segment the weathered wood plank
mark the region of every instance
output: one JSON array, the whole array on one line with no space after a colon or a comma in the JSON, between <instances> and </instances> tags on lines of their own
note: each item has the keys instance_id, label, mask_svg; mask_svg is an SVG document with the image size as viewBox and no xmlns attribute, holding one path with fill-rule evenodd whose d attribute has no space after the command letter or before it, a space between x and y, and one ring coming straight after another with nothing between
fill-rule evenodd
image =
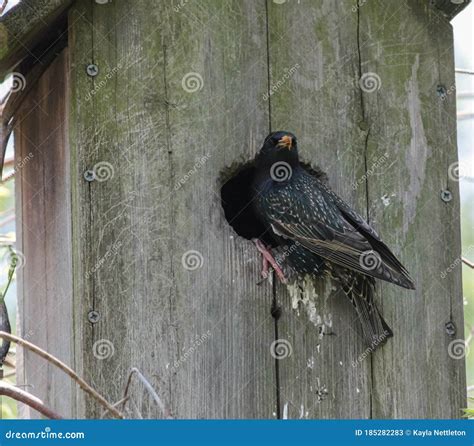
<instances>
[{"instance_id":1,"label":"weathered wood plank","mask_svg":"<svg viewBox=\"0 0 474 446\"><path fill-rule=\"evenodd\" d=\"M17 230L21 237L19 248L24 255L25 263L19 270L19 315L20 335L52 353L70 365L73 359L72 342L73 331L72 322L71 249L69 154L67 127L67 50L64 50L45 72L26 98L18 113L15 129L15 156L18 167L16 180L18 213ZM41 397L47 405L66 417L72 416L74 404L73 395L73 385L66 375L37 356L25 351L22 355L18 384L24 385L32 393ZM25 408L23 415L30 417L39 417L30 409Z\"/></svg>"},{"instance_id":2,"label":"weathered wood plank","mask_svg":"<svg viewBox=\"0 0 474 446\"><path fill-rule=\"evenodd\" d=\"M36 341L61 356L112 402L121 398L130 368L138 366L178 418L247 418L456 417L464 403L464 364L449 357L449 342L463 336L459 273L442 275L459 253L459 198L455 182L446 182L448 167L456 161L454 95L436 96L442 83L449 92L454 84L451 29L434 7L417 2L387 4L382 2L279 2L268 1L136 2L132 10L124 0L101 5L92 1L76 2L69 15L70 82L61 56L51 69L64 96L69 81L72 98L69 108L53 96L44 103L58 123L67 117L71 149L69 174L65 125L52 135L53 149L21 173L22 248L27 256L21 312L36 318L22 320L23 334L40 320ZM253 158L269 128L283 128L297 133L304 160L324 168L334 189L372 222L414 276L419 288L415 294L380 283L378 301L396 336L370 359L360 336L359 322L345 297L327 282L299 291L265 283L258 287L260 260L251 243L236 236L223 217L219 189L236 165ZM38 386L38 395L71 416L99 417L102 409L69 386L58 402L61 381L54 379L51 389ZM161 413L137 382L132 385L128 416L161 417ZM30 116L25 117L16 147L46 140L41 112ZM292 355L275 361L269 348L277 338L290 342ZM40 101L56 84L47 76L28 101ZM25 380L47 379L27 355ZM366 73L375 73L375 91L360 90L359 77ZM270 312L273 298L282 306L282 315L276 326ZM446 204L439 199L439 190L449 187L454 199ZM36 279L38 302L25 299ZM446 333L446 322L453 322L458 331L451 339ZM98 76L88 76L85 68L92 63L98 65ZM63 248L72 222L71 252ZM71 217L51 218L70 206ZM64 293L64 307L49 308ZM311 322L304 306L314 302ZM97 176L88 182L83 175L89 170ZM68 293L72 279L73 309ZM65 341L63 329L73 336ZM58 270L60 279L47 273Z\"/></svg>"},{"instance_id":3,"label":"weathered wood plank","mask_svg":"<svg viewBox=\"0 0 474 446\"><path fill-rule=\"evenodd\" d=\"M358 75L357 14L352 10L353 2L303 1L298 3L269 2L269 40L271 85L276 87L270 98L272 114L271 119L272 130L285 129L294 132L298 138L301 156L314 166L319 166L328 174L330 186L364 215L366 207L365 182L358 183L353 187L354 182L363 175L365 169L363 155L365 135L359 127L361 116L359 94L356 84ZM314 293L308 290L303 294L294 289L291 295L282 287L278 287L278 301L284 311L278 325L278 337L290 341L293 351L292 357L278 361L279 369L282 415L291 418L364 418L370 416L370 362L365 362L355 369L351 364L365 348L360 335L359 322L346 297L332 288L331 282L319 283ZM307 310L310 305L314 324L308 317ZM300 299L296 313L291 307L297 303ZM322 329L328 335L320 335Z\"/></svg>"},{"instance_id":4,"label":"weathered wood plank","mask_svg":"<svg viewBox=\"0 0 474 446\"><path fill-rule=\"evenodd\" d=\"M265 2L215 1L165 4L151 1L137 2L132 11L124 0L103 5L80 3L72 9L72 108L74 135L72 147L74 192L73 219L75 237L83 243L75 245L75 304L83 336L76 345L82 345L83 372L111 401L120 399L130 366L138 367L149 379L177 417L272 417L276 409L275 376L269 348L274 336L274 323L270 314L271 290L256 285L260 263L250 243L237 237L227 225L220 204L219 171L254 155L268 128L267 104L261 99L267 90ZM114 173L107 181L83 182L82 173L100 162L110 162ZM137 391L132 395L144 416L159 417L161 413ZM114 355L102 360L93 356L94 344L102 339L113 343ZM183 254L196 250L201 268L183 269ZM99 66L99 74L91 83L83 69L92 60ZM93 308L100 313L100 320L92 327L85 322L86 313ZM98 409L92 403L87 403L83 416L98 416ZM115 246L119 246L98 269L93 267ZM195 93L189 75L198 82ZM107 74L119 67L107 81Z\"/></svg>"},{"instance_id":5,"label":"weathered wood plank","mask_svg":"<svg viewBox=\"0 0 474 446\"><path fill-rule=\"evenodd\" d=\"M362 73L369 73L375 81L374 91L364 91L364 110L369 132L366 156L369 166L385 159L368 179L370 219L410 270L417 285L416 292L405 291L389 285L380 284L380 300L384 313L394 329L395 339L373 357L374 373L372 404L374 417L399 418L449 418L462 416L460 409L466 405L464 359L452 359L449 344L456 339L463 339L462 299L460 269L449 273L449 265L460 256L459 193L457 183L448 178L449 165L457 161L455 95L448 93L455 84L452 33L451 26L439 12L427 3L412 1L389 5L379 0L360 7L360 40ZM445 188L451 191L453 199L446 204L439 195ZM455 323L458 331L451 338L446 327L447 322ZM447 90L444 96L440 86Z\"/></svg>"},{"instance_id":6,"label":"weathered wood plank","mask_svg":"<svg viewBox=\"0 0 474 446\"><path fill-rule=\"evenodd\" d=\"M43 35L54 21L58 17L70 6L73 0L23 0L18 5L6 13L0 20L0 79L3 80L8 71L17 65L26 55L31 54L31 50L40 42Z\"/></svg>"}]
</instances>

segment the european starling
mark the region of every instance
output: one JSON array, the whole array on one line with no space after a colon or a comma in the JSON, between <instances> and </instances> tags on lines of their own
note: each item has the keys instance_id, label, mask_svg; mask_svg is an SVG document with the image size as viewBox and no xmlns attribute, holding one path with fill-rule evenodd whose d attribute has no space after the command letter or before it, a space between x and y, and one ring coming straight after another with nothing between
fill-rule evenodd
<instances>
[{"instance_id":1,"label":"european starling","mask_svg":"<svg viewBox=\"0 0 474 446\"><path fill-rule=\"evenodd\" d=\"M355 308L362 325L363 336L368 346L374 350L394 335L376 307L373 297L375 278L387 281L408 289L415 289L414 284L408 272L370 225L322 181L300 165L296 138L291 132L280 131L269 134L256 158L256 171L253 183L253 204L257 216L278 246L284 247L286 260L299 275L309 274L315 276L326 274L337 280ZM264 270L268 270L269 262L280 279L285 283L285 275L270 251L260 240L255 240L258 249L264 256Z\"/></svg>"}]
</instances>

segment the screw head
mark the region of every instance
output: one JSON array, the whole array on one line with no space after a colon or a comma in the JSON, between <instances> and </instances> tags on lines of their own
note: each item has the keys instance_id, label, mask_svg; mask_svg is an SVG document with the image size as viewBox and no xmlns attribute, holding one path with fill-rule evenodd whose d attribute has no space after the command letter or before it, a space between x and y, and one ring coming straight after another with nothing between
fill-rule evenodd
<instances>
[{"instance_id":1,"label":"screw head","mask_svg":"<svg viewBox=\"0 0 474 446\"><path fill-rule=\"evenodd\" d=\"M89 182L91 182L95 180L96 176L94 171L92 170L86 170L83 175L85 180Z\"/></svg>"},{"instance_id":2,"label":"screw head","mask_svg":"<svg viewBox=\"0 0 474 446\"><path fill-rule=\"evenodd\" d=\"M446 96L447 92L446 87L443 85L438 85L436 89L436 91L439 97L444 98Z\"/></svg>"},{"instance_id":3,"label":"screw head","mask_svg":"<svg viewBox=\"0 0 474 446\"><path fill-rule=\"evenodd\" d=\"M86 66L86 71L89 76L93 77L97 76L98 72L99 72L98 67L96 64L90 64Z\"/></svg>"},{"instance_id":4,"label":"screw head","mask_svg":"<svg viewBox=\"0 0 474 446\"><path fill-rule=\"evenodd\" d=\"M448 321L445 325L446 332L449 336L454 337L456 333L456 328L455 324L451 321Z\"/></svg>"},{"instance_id":5,"label":"screw head","mask_svg":"<svg viewBox=\"0 0 474 446\"><path fill-rule=\"evenodd\" d=\"M88 312L88 321L94 324L98 322L100 318L100 314L99 312L95 310L92 310Z\"/></svg>"},{"instance_id":6,"label":"screw head","mask_svg":"<svg viewBox=\"0 0 474 446\"><path fill-rule=\"evenodd\" d=\"M452 193L447 189L441 191L440 196L442 200L442 201L446 202L450 202L453 198Z\"/></svg>"}]
</instances>

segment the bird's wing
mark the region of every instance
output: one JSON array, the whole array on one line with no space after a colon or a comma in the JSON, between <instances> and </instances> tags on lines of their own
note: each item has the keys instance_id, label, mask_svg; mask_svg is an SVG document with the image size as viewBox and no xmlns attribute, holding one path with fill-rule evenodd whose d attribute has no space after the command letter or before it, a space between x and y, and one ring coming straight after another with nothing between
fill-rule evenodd
<instances>
[{"instance_id":1,"label":"bird's wing","mask_svg":"<svg viewBox=\"0 0 474 446\"><path fill-rule=\"evenodd\" d=\"M410 289L415 287L407 271L380 238L374 229L366 222L341 199L319 180L306 173L301 173L296 180L274 187L259 199L264 214L276 234L293 240L322 257L339 265Z\"/></svg>"}]
</instances>

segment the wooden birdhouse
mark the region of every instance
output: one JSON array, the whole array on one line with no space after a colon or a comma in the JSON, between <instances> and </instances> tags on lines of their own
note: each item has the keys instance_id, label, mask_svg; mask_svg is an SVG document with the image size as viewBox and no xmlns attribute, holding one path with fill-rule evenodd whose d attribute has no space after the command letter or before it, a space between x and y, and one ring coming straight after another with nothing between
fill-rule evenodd
<instances>
[{"instance_id":1,"label":"wooden birdhouse","mask_svg":"<svg viewBox=\"0 0 474 446\"><path fill-rule=\"evenodd\" d=\"M19 335L60 358L112 403L122 400L130 371L137 368L175 418L459 418L466 403L464 359L452 351L464 337L460 268L449 267L460 256L459 185L448 172L457 161L455 95L447 94L455 84L451 19L463 6L447 1L412 0L396 2L236 0L177 1L24 0L0 19L0 70L3 77L12 72L17 86L2 109L2 143L13 129L17 162L29 157L16 172L17 248L26 260L19 272ZM308 166L325 172L329 186L370 222L412 274L417 291L409 291L378 281L376 299L395 336L374 353L364 344L355 312L338 287L326 279L317 284L302 281L290 287L260 278L261 259L251 240L255 227L226 218L225 205L244 200L236 176L249 168L267 133L280 128L297 134L302 159ZM60 370L19 347L17 381L65 417L101 418L103 410ZM161 418L164 410L141 381L130 383L127 417ZM37 417L37 413L23 407L20 416Z\"/></svg>"}]
</instances>

